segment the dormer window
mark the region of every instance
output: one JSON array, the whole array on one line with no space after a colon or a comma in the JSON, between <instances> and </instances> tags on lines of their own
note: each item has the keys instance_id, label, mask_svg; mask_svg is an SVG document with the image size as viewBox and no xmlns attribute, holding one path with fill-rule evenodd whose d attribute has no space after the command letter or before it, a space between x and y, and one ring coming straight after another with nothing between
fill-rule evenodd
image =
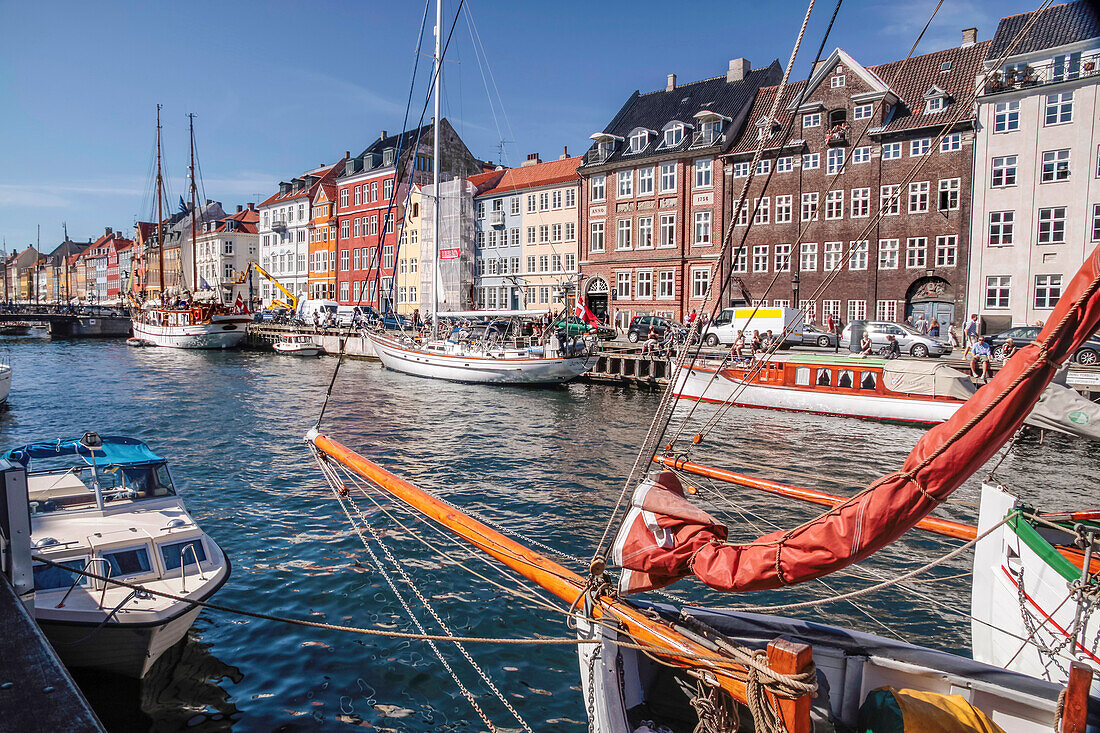
<instances>
[{"instance_id":1,"label":"dormer window","mask_svg":"<svg viewBox=\"0 0 1100 733\"><path fill-rule=\"evenodd\" d=\"M623 138L607 133L600 132L592 135L589 137L597 143L595 149L588 154L589 160L586 162L598 164L606 161L614 151L616 143L622 141ZM591 159L594 155L595 159Z\"/></svg>"},{"instance_id":2,"label":"dormer window","mask_svg":"<svg viewBox=\"0 0 1100 733\"><path fill-rule=\"evenodd\" d=\"M940 112L944 107L944 101L942 97L935 97L927 100L925 107L925 112L927 113Z\"/></svg>"},{"instance_id":3,"label":"dormer window","mask_svg":"<svg viewBox=\"0 0 1100 733\"><path fill-rule=\"evenodd\" d=\"M613 150L613 142L609 140L598 142L597 148L599 157L602 160L607 158Z\"/></svg>"},{"instance_id":4,"label":"dormer window","mask_svg":"<svg viewBox=\"0 0 1100 733\"><path fill-rule=\"evenodd\" d=\"M684 139L685 129L683 123L676 122L665 128L664 133L663 145L666 147L674 147L680 145Z\"/></svg>"},{"instance_id":5,"label":"dormer window","mask_svg":"<svg viewBox=\"0 0 1100 733\"><path fill-rule=\"evenodd\" d=\"M630 134L628 151L631 153L637 153L642 151L648 146L650 131L640 128L635 130Z\"/></svg>"},{"instance_id":6,"label":"dormer window","mask_svg":"<svg viewBox=\"0 0 1100 733\"><path fill-rule=\"evenodd\" d=\"M924 95L924 113L934 113L942 111L945 107L947 103L947 95L945 91L937 86L933 85Z\"/></svg>"},{"instance_id":7,"label":"dormer window","mask_svg":"<svg viewBox=\"0 0 1100 733\"><path fill-rule=\"evenodd\" d=\"M732 122L730 118L709 110L703 110L693 115L700 126L693 139L693 146L708 146L716 144L720 139L724 128L727 123Z\"/></svg>"},{"instance_id":8,"label":"dormer window","mask_svg":"<svg viewBox=\"0 0 1100 733\"><path fill-rule=\"evenodd\" d=\"M771 126L770 121L767 117L763 117L756 123L757 127L757 137L758 141L767 139L770 135L770 130Z\"/></svg>"}]
</instances>

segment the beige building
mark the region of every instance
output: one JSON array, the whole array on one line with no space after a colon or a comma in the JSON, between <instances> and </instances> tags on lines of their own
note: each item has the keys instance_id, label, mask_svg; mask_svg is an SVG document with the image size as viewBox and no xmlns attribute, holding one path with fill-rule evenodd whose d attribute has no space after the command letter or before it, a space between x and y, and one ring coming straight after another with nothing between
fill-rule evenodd
<instances>
[{"instance_id":1,"label":"beige building","mask_svg":"<svg viewBox=\"0 0 1100 733\"><path fill-rule=\"evenodd\" d=\"M402 226L395 275L395 309L398 314L410 315L418 309L423 320L426 312L421 303L419 264L420 252L421 190L419 185L412 185L405 209L405 216Z\"/></svg>"}]
</instances>

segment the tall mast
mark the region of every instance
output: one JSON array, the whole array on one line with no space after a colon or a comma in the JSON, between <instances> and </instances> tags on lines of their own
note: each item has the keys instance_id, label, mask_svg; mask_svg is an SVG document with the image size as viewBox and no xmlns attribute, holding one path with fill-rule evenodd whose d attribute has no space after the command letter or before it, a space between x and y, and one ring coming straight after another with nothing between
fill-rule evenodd
<instances>
[{"instance_id":1,"label":"tall mast","mask_svg":"<svg viewBox=\"0 0 1100 733\"><path fill-rule=\"evenodd\" d=\"M191 215L191 243L192 275L191 288L193 297L198 288L196 230L196 190L195 175L193 118L194 114L189 112L190 154L190 163L189 167L190 181Z\"/></svg>"},{"instance_id":2,"label":"tall mast","mask_svg":"<svg viewBox=\"0 0 1100 733\"><path fill-rule=\"evenodd\" d=\"M156 166L157 227L158 263L160 301L161 307L166 304L165 296L166 288L164 269L163 208L162 193L163 183L161 161L161 132L160 115L161 105L157 104L157 123L156 146L157 161Z\"/></svg>"},{"instance_id":3,"label":"tall mast","mask_svg":"<svg viewBox=\"0 0 1100 733\"><path fill-rule=\"evenodd\" d=\"M433 266L432 289L432 337L435 338L438 332L438 319L439 291L441 287L441 280L439 254L440 250L440 207L442 199L440 193L440 86L442 70L441 45L442 15L442 0L436 0L436 11L433 94L434 98L433 139L433 187L435 198L433 209Z\"/></svg>"}]
</instances>

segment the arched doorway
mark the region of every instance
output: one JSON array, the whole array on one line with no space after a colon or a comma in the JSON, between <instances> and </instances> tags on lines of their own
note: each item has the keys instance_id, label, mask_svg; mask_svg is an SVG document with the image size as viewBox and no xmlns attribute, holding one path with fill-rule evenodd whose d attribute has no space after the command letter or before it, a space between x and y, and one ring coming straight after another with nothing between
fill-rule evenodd
<instances>
[{"instance_id":1,"label":"arched doorway","mask_svg":"<svg viewBox=\"0 0 1100 733\"><path fill-rule=\"evenodd\" d=\"M955 304L949 292L950 283L944 279L935 276L918 279L908 288L906 299L906 317L911 319L911 322L916 323L921 315L928 324L935 318L941 325L945 333L948 325L955 321Z\"/></svg>"},{"instance_id":2,"label":"arched doorway","mask_svg":"<svg viewBox=\"0 0 1100 733\"><path fill-rule=\"evenodd\" d=\"M590 279L585 289L585 298L587 306L603 323L609 323L609 286L607 281L601 277L597 276Z\"/></svg>"}]
</instances>

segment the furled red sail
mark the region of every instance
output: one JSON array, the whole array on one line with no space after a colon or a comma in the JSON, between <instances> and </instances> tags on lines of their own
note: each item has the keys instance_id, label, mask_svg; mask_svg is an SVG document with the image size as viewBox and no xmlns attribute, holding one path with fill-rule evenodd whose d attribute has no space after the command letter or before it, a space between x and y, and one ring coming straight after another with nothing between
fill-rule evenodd
<instances>
[{"instance_id":1,"label":"furled red sail","mask_svg":"<svg viewBox=\"0 0 1100 733\"><path fill-rule=\"evenodd\" d=\"M1013 436L1063 362L1100 328L1100 247L1091 253L1067 288L1035 342L1020 349L989 382L944 423L928 430L906 459L901 470L883 476L859 494L795 529L769 534L747 544L727 544L725 528L697 509L694 515L677 505L676 499L690 507L672 474L645 481L635 493L631 511L616 537L612 561L625 569L619 585L622 592L636 592L665 585L692 573L708 585L729 592L772 589L821 577L861 560L897 539L942 502ZM676 507L670 512L658 512L653 499L659 494L663 502Z\"/></svg>"}]
</instances>

